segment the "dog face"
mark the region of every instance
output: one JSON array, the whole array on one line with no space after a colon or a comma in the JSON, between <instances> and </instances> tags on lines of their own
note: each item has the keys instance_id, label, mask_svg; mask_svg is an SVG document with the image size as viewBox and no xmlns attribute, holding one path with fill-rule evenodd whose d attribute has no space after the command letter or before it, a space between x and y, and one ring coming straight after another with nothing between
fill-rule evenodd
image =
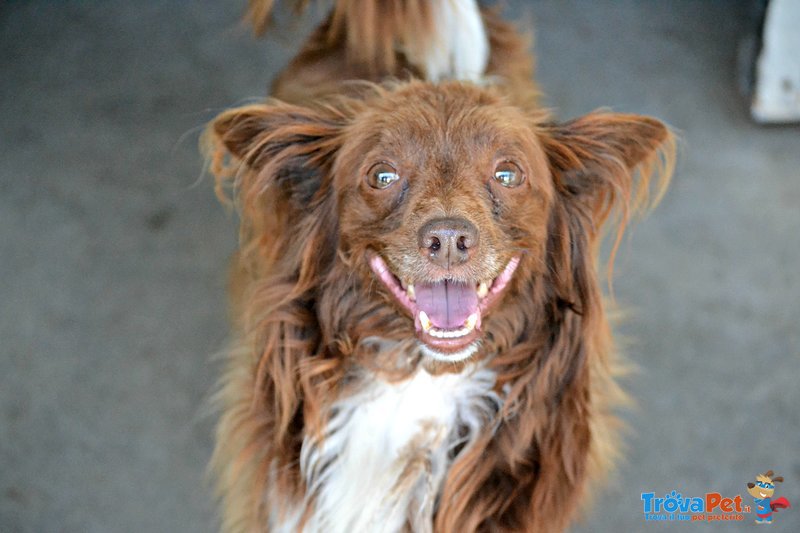
<instances>
[{"instance_id":1,"label":"dog face","mask_svg":"<svg viewBox=\"0 0 800 533\"><path fill-rule=\"evenodd\" d=\"M331 329L352 330L372 312L384 317L376 331L362 331L361 335L417 339L425 356L442 361L461 361L477 353L483 341L522 336L540 318L535 306L562 305L579 309L594 290L591 249L597 230L615 203L632 204L632 170L643 161L651 161L670 134L658 121L628 115L594 114L563 125L547 124L542 114L516 106L488 89L458 83L433 85L414 81L355 100L340 100L312 110L279 104L233 110L216 120L214 130L224 146L249 168L240 175L239 194L247 198L243 219L265 217L263 204L251 199L271 192L282 200L269 208L289 211L271 222L253 223L263 231L288 235L317 227L304 238L315 246L336 249L296 252L296 261L309 263L308 254L318 253L331 259L318 262L318 273L346 269L350 293L338 292L340 306L350 306L349 318ZM357 292L360 306L353 304L349 294Z\"/></svg>"},{"instance_id":2,"label":"dog face","mask_svg":"<svg viewBox=\"0 0 800 533\"><path fill-rule=\"evenodd\" d=\"M775 484L779 482L783 482L783 476L774 476L773 471L771 470L765 473L757 475L755 483L747 483L747 489L749 494L753 497L757 499L771 498L775 491Z\"/></svg>"},{"instance_id":3,"label":"dog face","mask_svg":"<svg viewBox=\"0 0 800 533\"><path fill-rule=\"evenodd\" d=\"M372 269L367 275L379 279L382 293L390 295L395 311L409 317L409 335L415 335L431 357L452 361L466 358L474 352L484 329L483 319L498 305L511 283L524 254L527 264L541 270L553 185L542 146L528 121L515 108L474 88L456 87L442 94L430 86L424 93L415 88L392 92L357 117L348 130L334 173L340 216L340 246L364 259Z\"/></svg>"}]
</instances>

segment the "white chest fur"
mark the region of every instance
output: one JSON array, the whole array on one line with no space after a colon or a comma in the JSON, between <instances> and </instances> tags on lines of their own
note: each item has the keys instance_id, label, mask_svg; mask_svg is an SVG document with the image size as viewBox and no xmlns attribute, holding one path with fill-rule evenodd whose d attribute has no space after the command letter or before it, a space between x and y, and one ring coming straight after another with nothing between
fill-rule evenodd
<instances>
[{"instance_id":1,"label":"white chest fur","mask_svg":"<svg viewBox=\"0 0 800 533\"><path fill-rule=\"evenodd\" d=\"M481 368L469 367L460 373L433 376L422 370L403 382L391 383L375 379L366 383L363 390L336 403L323 441L319 443L308 437L304 440L301 457L301 469L306 480L313 513L306 525L306 531L345 533L356 531L399 531L408 520L415 531L430 531L435 501L452 459L452 449L461 445L469 446L499 407L501 401L492 390L495 380L494 372ZM275 529L294 529L292 521Z\"/></svg>"}]
</instances>

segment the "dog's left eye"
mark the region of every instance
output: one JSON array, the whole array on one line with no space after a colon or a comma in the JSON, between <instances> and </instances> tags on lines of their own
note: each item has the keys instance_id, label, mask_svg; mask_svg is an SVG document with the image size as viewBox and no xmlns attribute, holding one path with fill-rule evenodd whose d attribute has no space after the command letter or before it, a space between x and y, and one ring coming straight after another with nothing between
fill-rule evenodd
<instances>
[{"instance_id":1,"label":"dog's left eye","mask_svg":"<svg viewBox=\"0 0 800 533\"><path fill-rule=\"evenodd\" d=\"M384 189L390 186L395 182L399 180L399 176L396 171L396 169L389 164L384 162L375 164L371 167L367 175L368 184L372 187L378 189Z\"/></svg>"},{"instance_id":2,"label":"dog's left eye","mask_svg":"<svg viewBox=\"0 0 800 533\"><path fill-rule=\"evenodd\" d=\"M510 161L505 161L498 164L493 177L502 186L511 188L516 187L523 183L525 176L523 172L518 165Z\"/></svg>"}]
</instances>

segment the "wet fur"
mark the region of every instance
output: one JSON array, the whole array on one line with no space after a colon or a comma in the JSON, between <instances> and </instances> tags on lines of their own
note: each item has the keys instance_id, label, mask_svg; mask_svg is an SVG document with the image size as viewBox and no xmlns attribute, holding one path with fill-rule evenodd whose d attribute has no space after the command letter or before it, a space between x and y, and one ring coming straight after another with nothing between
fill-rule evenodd
<instances>
[{"instance_id":1,"label":"wet fur","mask_svg":"<svg viewBox=\"0 0 800 533\"><path fill-rule=\"evenodd\" d=\"M574 519L591 481L601 478L617 455L617 421L612 412L625 398L615 381L618 364L596 270L602 227L613 220L618 241L630 217L663 192L671 171L673 143L669 130L657 120L633 115L595 113L561 124L540 108L526 41L491 11L483 14L492 49L486 74L494 83L477 85L455 81L433 84L413 79L422 75L394 46L389 53L378 31L357 54L348 40L348 28L362 20L350 12L362 2L342 0L272 87L276 100L223 112L212 124L206 140L221 194L232 197L241 214L241 248L235 259L233 293L237 346L231 350L218 401L222 410L212 462L224 508L225 531L280 530L281 521L314 526L314 497L301 470L303 442L323 442L337 404L357 398L376 383L403 383L422 370L433 376L460 373L475 363L493 375L490 397L500 398L494 409L481 410L482 429L454 451L430 509L429 527L436 531L560 531ZM425 219L445 211L469 216L489 244L485 260L462 275L471 279L497 275L510 254L522 253L522 261L501 304L486 317L480 352L463 363L444 364L427 359L415 345L413 321L396 307L367 265L368 250L378 250L401 271L427 275L412 237ZM415 184L386 196L367 190L359 178L387 146L395 146L403 169L413 169ZM473 185L491 164L493 150L510 150L525 164L528 180L524 192ZM422 2L397 2L394 7L414 6L422 20L414 31L431 31ZM253 1L251 13L255 21L265 20L272 3ZM381 24L401 28L406 16L390 13ZM410 514L404 522L409 529L425 530ZM382 83L341 84L350 78ZM372 11L364 21L384 20Z\"/></svg>"}]
</instances>

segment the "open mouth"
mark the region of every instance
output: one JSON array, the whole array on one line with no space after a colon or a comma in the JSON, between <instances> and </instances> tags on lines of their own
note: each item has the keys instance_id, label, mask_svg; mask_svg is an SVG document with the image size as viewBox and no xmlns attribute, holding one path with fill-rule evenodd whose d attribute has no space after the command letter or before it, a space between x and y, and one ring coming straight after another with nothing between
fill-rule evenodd
<instances>
[{"instance_id":1,"label":"open mouth","mask_svg":"<svg viewBox=\"0 0 800 533\"><path fill-rule=\"evenodd\" d=\"M473 352L469 348L480 336L482 317L499 298L511 279L519 263L520 257L512 258L501 273L496 278L489 280L478 280L466 283L445 278L434 282L405 282L392 272L382 257L374 253L369 260L371 268L400 304L413 317L417 336L429 349L447 359L456 359L468 357ZM458 358L456 354L467 354Z\"/></svg>"}]
</instances>

